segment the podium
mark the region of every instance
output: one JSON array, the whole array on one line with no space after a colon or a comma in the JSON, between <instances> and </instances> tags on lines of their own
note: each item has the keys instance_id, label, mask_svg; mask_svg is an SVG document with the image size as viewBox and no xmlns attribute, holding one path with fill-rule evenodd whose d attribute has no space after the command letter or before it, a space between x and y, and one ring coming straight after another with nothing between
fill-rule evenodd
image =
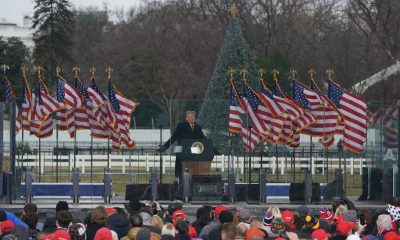
<instances>
[{"instance_id":1,"label":"podium","mask_svg":"<svg viewBox=\"0 0 400 240\"><path fill-rule=\"evenodd\" d=\"M182 151L176 155L181 160L182 169L189 168L189 175L191 180L192 175L209 175L211 170L211 162L214 157L214 150L212 142L210 139L182 139L180 143L182 147Z\"/></svg>"}]
</instances>

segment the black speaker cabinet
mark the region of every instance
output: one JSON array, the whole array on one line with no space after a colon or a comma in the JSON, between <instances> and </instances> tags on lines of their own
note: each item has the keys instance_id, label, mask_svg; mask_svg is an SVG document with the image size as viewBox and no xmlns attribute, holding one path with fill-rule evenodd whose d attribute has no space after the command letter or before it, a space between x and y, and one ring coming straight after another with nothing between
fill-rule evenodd
<instances>
[{"instance_id":1,"label":"black speaker cabinet","mask_svg":"<svg viewBox=\"0 0 400 240\"><path fill-rule=\"evenodd\" d=\"M197 201L221 201L223 196L224 190L224 185L220 175L193 175L191 181L191 192L192 200Z\"/></svg>"},{"instance_id":2,"label":"black speaker cabinet","mask_svg":"<svg viewBox=\"0 0 400 240\"><path fill-rule=\"evenodd\" d=\"M304 196L305 194L305 187L304 183L291 183L289 189L289 199L291 203L301 202L305 202ZM311 201L314 202L319 202L321 198L320 189L320 183L312 183L312 196Z\"/></svg>"},{"instance_id":3,"label":"black speaker cabinet","mask_svg":"<svg viewBox=\"0 0 400 240\"><path fill-rule=\"evenodd\" d=\"M251 184L243 183L239 183L235 184L235 200L240 202L243 201L252 201L259 202L259 191L260 191L258 183Z\"/></svg>"},{"instance_id":4,"label":"black speaker cabinet","mask_svg":"<svg viewBox=\"0 0 400 240\"><path fill-rule=\"evenodd\" d=\"M151 192L151 184L127 184L126 187L125 200L131 200L135 199L140 200L150 200L152 199ZM176 184L158 184L157 189L158 197L157 195L157 200L174 200L179 198L178 191L178 185Z\"/></svg>"},{"instance_id":5,"label":"black speaker cabinet","mask_svg":"<svg viewBox=\"0 0 400 240\"><path fill-rule=\"evenodd\" d=\"M382 200L383 186L382 187L383 177L383 173L382 169L375 168L371 168L369 173L368 168L363 168L362 181L362 194L359 198L359 200ZM368 192L369 194L369 199L368 196ZM370 189L367 188L370 187Z\"/></svg>"}]
</instances>

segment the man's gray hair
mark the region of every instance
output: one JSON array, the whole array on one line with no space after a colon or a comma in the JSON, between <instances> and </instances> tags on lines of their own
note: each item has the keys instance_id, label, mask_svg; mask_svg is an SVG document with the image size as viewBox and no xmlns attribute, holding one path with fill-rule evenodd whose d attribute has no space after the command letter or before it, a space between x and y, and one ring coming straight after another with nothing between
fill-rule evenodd
<instances>
[{"instance_id":1,"label":"man's gray hair","mask_svg":"<svg viewBox=\"0 0 400 240\"><path fill-rule=\"evenodd\" d=\"M196 117L196 112L194 111L186 111L186 115L190 114L194 114Z\"/></svg>"}]
</instances>

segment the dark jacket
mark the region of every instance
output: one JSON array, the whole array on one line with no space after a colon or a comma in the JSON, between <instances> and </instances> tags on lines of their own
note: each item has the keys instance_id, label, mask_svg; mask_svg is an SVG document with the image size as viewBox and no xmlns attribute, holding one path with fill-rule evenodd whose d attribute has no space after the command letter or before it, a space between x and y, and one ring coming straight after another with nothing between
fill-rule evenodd
<instances>
[{"instance_id":1,"label":"dark jacket","mask_svg":"<svg viewBox=\"0 0 400 240\"><path fill-rule=\"evenodd\" d=\"M177 235L176 233L175 240L189 240L191 239L187 233L178 233Z\"/></svg>"},{"instance_id":2,"label":"dark jacket","mask_svg":"<svg viewBox=\"0 0 400 240\"><path fill-rule=\"evenodd\" d=\"M107 222L106 225L109 229L115 231L117 234L119 239L127 235L131 226L127 218L124 214L118 213L114 213L107 218Z\"/></svg>"},{"instance_id":3,"label":"dark jacket","mask_svg":"<svg viewBox=\"0 0 400 240\"><path fill-rule=\"evenodd\" d=\"M90 223L92 224L88 224L86 232L86 236L87 236L86 240L93 240L95 235L97 231L98 230L103 227L105 227L105 225L101 225L94 223Z\"/></svg>"},{"instance_id":4,"label":"dark jacket","mask_svg":"<svg viewBox=\"0 0 400 240\"><path fill-rule=\"evenodd\" d=\"M42 231L47 233L51 233L55 231L57 229L56 222L56 217L49 217L45 220Z\"/></svg>"},{"instance_id":5,"label":"dark jacket","mask_svg":"<svg viewBox=\"0 0 400 240\"><path fill-rule=\"evenodd\" d=\"M207 237L211 240L211 239L214 240L221 240L222 226L221 224L220 226L218 226L212 230L209 234L209 237Z\"/></svg>"},{"instance_id":6,"label":"dark jacket","mask_svg":"<svg viewBox=\"0 0 400 240\"><path fill-rule=\"evenodd\" d=\"M206 138L204 134L200 125L196 123L194 123L194 128L192 129L190 125L187 121L185 121L178 124L174 132L171 137L163 146L164 149L168 149L175 141L178 141L178 144L180 144L182 139L204 139ZM180 177L181 175L182 170L181 165L181 160L179 156L176 157L175 168L175 176Z\"/></svg>"}]
</instances>

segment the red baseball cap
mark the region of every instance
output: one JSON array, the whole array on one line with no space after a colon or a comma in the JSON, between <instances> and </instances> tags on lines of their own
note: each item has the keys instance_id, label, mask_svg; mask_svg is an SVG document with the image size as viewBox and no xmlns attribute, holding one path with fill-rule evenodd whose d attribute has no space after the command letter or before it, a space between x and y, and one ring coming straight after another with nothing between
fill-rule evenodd
<instances>
[{"instance_id":1,"label":"red baseball cap","mask_svg":"<svg viewBox=\"0 0 400 240\"><path fill-rule=\"evenodd\" d=\"M94 240L108 240L112 239L112 234L110 230L106 227L103 227L99 229L96 232L95 237L94 235Z\"/></svg>"},{"instance_id":2,"label":"red baseball cap","mask_svg":"<svg viewBox=\"0 0 400 240\"><path fill-rule=\"evenodd\" d=\"M384 240L400 240L400 236L395 232L393 231L386 233L384 237Z\"/></svg>"},{"instance_id":3,"label":"red baseball cap","mask_svg":"<svg viewBox=\"0 0 400 240\"><path fill-rule=\"evenodd\" d=\"M10 220L6 220L2 222L1 223L1 230L4 234L5 231L7 233L12 231L14 227L14 223Z\"/></svg>"},{"instance_id":4,"label":"red baseball cap","mask_svg":"<svg viewBox=\"0 0 400 240\"><path fill-rule=\"evenodd\" d=\"M312 234L311 237L313 240L317 239L318 240L323 240L327 238L331 237L331 234L326 232L322 229L317 229L319 230L315 230Z\"/></svg>"},{"instance_id":5,"label":"red baseball cap","mask_svg":"<svg viewBox=\"0 0 400 240\"><path fill-rule=\"evenodd\" d=\"M286 210L282 212L281 217L285 224L291 229L295 229L296 227L294 223L294 216L292 212L288 210Z\"/></svg>"},{"instance_id":6,"label":"red baseball cap","mask_svg":"<svg viewBox=\"0 0 400 240\"><path fill-rule=\"evenodd\" d=\"M257 228L251 227L247 230L246 234L246 238L244 239L249 240L250 240L255 236L261 237L263 238L265 237L265 233L259 229Z\"/></svg>"},{"instance_id":7,"label":"red baseball cap","mask_svg":"<svg viewBox=\"0 0 400 240\"><path fill-rule=\"evenodd\" d=\"M172 217L173 215L173 220L176 221L178 220L178 217L180 217L180 219L184 220L185 218L185 212L182 210L176 210L175 212L174 210Z\"/></svg>"},{"instance_id":8,"label":"red baseball cap","mask_svg":"<svg viewBox=\"0 0 400 240\"><path fill-rule=\"evenodd\" d=\"M222 205L217 205L214 211L215 216L219 217L217 216L219 216L221 212L229 210L228 208Z\"/></svg>"},{"instance_id":9,"label":"red baseball cap","mask_svg":"<svg viewBox=\"0 0 400 240\"><path fill-rule=\"evenodd\" d=\"M107 207L106 210L107 214L110 215L117 212L116 209L115 209L112 207Z\"/></svg>"},{"instance_id":10,"label":"red baseball cap","mask_svg":"<svg viewBox=\"0 0 400 240\"><path fill-rule=\"evenodd\" d=\"M338 224L336 228L336 232L342 234L340 235L344 235L347 236L352 229L354 228L355 224L351 222L347 221L342 221L339 223Z\"/></svg>"}]
</instances>

